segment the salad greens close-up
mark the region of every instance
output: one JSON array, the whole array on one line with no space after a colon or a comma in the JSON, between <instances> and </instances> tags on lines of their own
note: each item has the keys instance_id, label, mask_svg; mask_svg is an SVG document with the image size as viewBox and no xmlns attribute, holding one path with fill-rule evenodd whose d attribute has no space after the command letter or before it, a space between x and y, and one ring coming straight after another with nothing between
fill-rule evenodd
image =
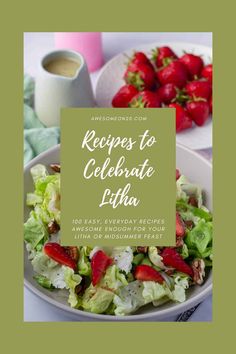
<instances>
[{"instance_id":1,"label":"salad greens close-up","mask_svg":"<svg viewBox=\"0 0 236 354\"><path fill-rule=\"evenodd\" d=\"M28 219L24 225L24 238L29 259L35 272L34 279L38 284L49 291L65 288L68 292L68 304L73 308L99 314L104 314L124 316L132 314L147 304L157 307L168 301L183 303L188 298L188 289L192 286L201 286L208 271L212 265L212 215L204 205L202 191L200 187L191 182L176 169L176 247L141 246L133 247L92 247L60 246L60 165L56 164L50 165L51 174L44 165L38 164L31 168L31 173L34 184L34 192L27 194L26 202L27 206L32 207Z\"/></svg>"}]
</instances>

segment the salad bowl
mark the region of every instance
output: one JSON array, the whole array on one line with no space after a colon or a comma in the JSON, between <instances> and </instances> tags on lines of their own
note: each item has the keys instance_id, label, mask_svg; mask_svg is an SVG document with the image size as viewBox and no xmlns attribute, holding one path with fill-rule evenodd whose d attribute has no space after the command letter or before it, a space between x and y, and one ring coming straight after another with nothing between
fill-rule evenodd
<instances>
[{"instance_id":1,"label":"salad bowl","mask_svg":"<svg viewBox=\"0 0 236 354\"><path fill-rule=\"evenodd\" d=\"M25 278L24 283L26 287L38 297L61 310L66 312L79 321L161 321L181 313L202 302L212 292L212 270L208 271L203 284L199 286L197 285L191 286L186 292L186 301L179 303L171 302L167 302L158 307L151 305L147 305L143 306L133 314L124 316L103 314L98 314L84 311L70 307L68 303L68 290L55 289L51 291L42 287L35 281L33 267L28 257L28 253L25 246L24 253L24 274ZM201 186L204 193L204 204L208 209L212 211L212 167L210 162L206 160L198 154L181 145L177 144L176 149L176 166L191 182ZM24 196L25 200L24 217L27 220L30 210L26 205L26 195L34 190L34 187L31 174L30 169L37 164L42 164L46 166L60 161L60 144L34 158L25 168L24 175Z\"/></svg>"}]
</instances>

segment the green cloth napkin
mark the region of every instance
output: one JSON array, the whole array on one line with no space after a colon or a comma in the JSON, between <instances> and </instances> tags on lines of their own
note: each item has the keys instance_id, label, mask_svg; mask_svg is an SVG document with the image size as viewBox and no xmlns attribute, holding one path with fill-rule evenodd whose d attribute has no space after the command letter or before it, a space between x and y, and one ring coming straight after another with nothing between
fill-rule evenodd
<instances>
[{"instance_id":1,"label":"green cloth napkin","mask_svg":"<svg viewBox=\"0 0 236 354\"><path fill-rule=\"evenodd\" d=\"M34 92L34 82L33 78L26 74L24 77L24 164L28 163L30 160L42 152L59 143L60 143L60 127L54 127L46 128L39 120L33 108Z\"/></svg>"}]
</instances>

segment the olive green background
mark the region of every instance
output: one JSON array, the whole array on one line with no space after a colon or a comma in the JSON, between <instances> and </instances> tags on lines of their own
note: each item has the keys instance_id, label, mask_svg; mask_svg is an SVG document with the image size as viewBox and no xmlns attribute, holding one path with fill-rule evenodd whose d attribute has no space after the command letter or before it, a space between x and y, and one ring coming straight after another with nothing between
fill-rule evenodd
<instances>
[{"instance_id":1,"label":"olive green background","mask_svg":"<svg viewBox=\"0 0 236 354\"><path fill-rule=\"evenodd\" d=\"M145 353L149 352L180 353L187 351L193 353L231 351L235 342L235 293L236 289L234 273L236 242L234 221L235 217L235 137L236 125L234 104L235 100L235 59L236 55L234 23L236 10L233 1L215 2L200 1L191 4L187 1L177 2L164 2L148 1L141 3L124 1L83 3L76 1L67 1L61 5L56 1L42 1L38 2L28 1L2 3L1 8L1 119L1 251L1 311L2 333L1 346L3 352L46 353L66 353L70 352L89 353ZM23 253L22 230L23 206L23 139L22 135L23 123L22 95L23 69L23 31L57 31L212 31L214 38L214 176L214 272L213 323L50 323L23 323Z\"/></svg>"},{"instance_id":2,"label":"olive green background","mask_svg":"<svg viewBox=\"0 0 236 354\"><path fill-rule=\"evenodd\" d=\"M138 245L155 245L166 246L175 244L175 207L176 195L175 172L175 109L144 109L72 108L62 110L61 131L61 227L62 241L64 245ZM155 172L150 178L146 177L142 180L135 177L125 178L124 176L101 179L96 176L86 180L83 175L85 166L92 157L96 160L95 166L89 168L89 174L97 166L102 167L106 159L110 157L110 163L108 167L115 167L121 155L125 157L125 162L122 168L126 167L130 170L138 166L148 159L148 164L154 168ZM126 150L121 147L113 148L109 156L107 147L102 149L98 148L91 152L86 147L82 149L82 143L87 130L96 132L95 137L120 137L132 138L136 143L131 150ZM156 228L160 225L145 225L145 231L133 230L133 223L126 223L124 227L131 227L131 231L105 231L105 226L113 226L104 224L106 219L164 219L165 231L149 231L148 226ZM131 186L127 196L136 198L141 201L136 207L121 205L114 209L111 205L98 206L102 201L104 192L108 187L113 194L120 188L124 188L129 182ZM84 219L100 219L101 223L93 226L101 226L103 231L99 232L95 230L88 232L72 231L73 226L86 226ZM151 146L140 150L140 137L147 129L149 133L149 138L154 135L156 142ZM106 234L113 235L125 235L142 234L142 239L127 238L123 239L104 238ZM92 117L104 117L132 117L132 120L91 120ZM153 238L149 239L145 238L144 234L163 234L162 239ZM72 224L72 219L82 219L83 223L79 225ZM90 235L90 238L74 238L79 234ZM143 117L147 120L135 120L135 117ZM137 223L135 226L144 226ZM97 235L102 236L98 240ZM88 145L92 146L92 142Z\"/></svg>"}]
</instances>

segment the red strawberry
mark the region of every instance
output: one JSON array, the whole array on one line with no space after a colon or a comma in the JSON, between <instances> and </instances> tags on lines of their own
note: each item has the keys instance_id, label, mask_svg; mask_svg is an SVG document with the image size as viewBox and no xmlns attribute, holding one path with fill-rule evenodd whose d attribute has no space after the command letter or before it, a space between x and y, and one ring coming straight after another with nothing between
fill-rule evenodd
<instances>
[{"instance_id":1,"label":"red strawberry","mask_svg":"<svg viewBox=\"0 0 236 354\"><path fill-rule=\"evenodd\" d=\"M190 117L188 115L185 109L180 105L176 103L173 103L168 106L168 107L177 109L176 110L176 132L180 132L181 131L192 127L192 121Z\"/></svg>"},{"instance_id":2,"label":"red strawberry","mask_svg":"<svg viewBox=\"0 0 236 354\"><path fill-rule=\"evenodd\" d=\"M162 255L164 265L167 266L175 268L176 270L184 273L187 274L192 277L193 275L193 271L191 267L184 261L182 257L174 248L166 247L161 254L161 257Z\"/></svg>"},{"instance_id":3,"label":"red strawberry","mask_svg":"<svg viewBox=\"0 0 236 354\"><path fill-rule=\"evenodd\" d=\"M141 63L135 64L137 63L131 63L128 67L124 75L124 78L127 84L130 84L136 87L139 91L147 89L147 90L152 89L153 89L156 80L155 76L155 72L153 68L146 64Z\"/></svg>"},{"instance_id":4,"label":"red strawberry","mask_svg":"<svg viewBox=\"0 0 236 354\"><path fill-rule=\"evenodd\" d=\"M178 88L182 88L185 86L188 77L187 70L184 64L177 60L175 61L171 61L167 60L167 65L163 67L157 71L157 75L159 82L163 85L168 84L166 83L171 83L178 87Z\"/></svg>"},{"instance_id":5,"label":"red strawberry","mask_svg":"<svg viewBox=\"0 0 236 354\"><path fill-rule=\"evenodd\" d=\"M177 91L176 87L173 83L169 83L162 86L158 89L157 93L161 100L164 104L168 104L172 102L171 101L175 99L177 95Z\"/></svg>"},{"instance_id":6,"label":"red strawberry","mask_svg":"<svg viewBox=\"0 0 236 354\"><path fill-rule=\"evenodd\" d=\"M150 108L161 107L161 102L157 93L149 91L146 90L139 93L135 96L134 96L129 105L129 107L134 108Z\"/></svg>"},{"instance_id":7,"label":"red strawberry","mask_svg":"<svg viewBox=\"0 0 236 354\"><path fill-rule=\"evenodd\" d=\"M191 97L199 97L203 98L207 100L210 98L212 90L211 85L208 81L203 81L197 80L195 81L189 82L185 87L186 93Z\"/></svg>"},{"instance_id":8,"label":"red strawberry","mask_svg":"<svg viewBox=\"0 0 236 354\"><path fill-rule=\"evenodd\" d=\"M192 80L195 76L200 76L201 72L202 69L204 64L202 58L199 56L192 54L186 53L179 59L186 67L189 74L189 76Z\"/></svg>"},{"instance_id":9,"label":"red strawberry","mask_svg":"<svg viewBox=\"0 0 236 354\"><path fill-rule=\"evenodd\" d=\"M132 64L130 63L141 64L139 63L150 65L152 67L151 61L148 58L143 52L135 52L131 58L130 59L128 65Z\"/></svg>"},{"instance_id":10,"label":"red strawberry","mask_svg":"<svg viewBox=\"0 0 236 354\"><path fill-rule=\"evenodd\" d=\"M178 88L172 83L168 83L160 87L157 91L157 93L160 98L162 103L166 104L170 104L172 102L177 102L182 103L186 101L189 97L184 94L184 92Z\"/></svg>"},{"instance_id":11,"label":"red strawberry","mask_svg":"<svg viewBox=\"0 0 236 354\"><path fill-rule=\"evenodd\" d=\"M134 86L130 85L123 85L115 95L112 100L112 106L115 107L128 107L128 105L132 98L139 92Z\"/></svg>"},{"instance_id":12,"label":"red strawberry","mask_svg":"<svg viewBox=\"0 0 236 354\"><path fill-rule=\"evenodd\" d=\"M214 112L213 111L212 102L212 95L209 101L209 105L210 113Z\"/></svg>"},{"instance_id":13,"label":"red strawberry","mask_svg":"<svg viewBox=\"0 0 236 354\"><path fill-rule=\"evenodd\" d=\"M210 111L208 102L204 101L205 100L201 100L199 101L195 101L187 102L186 107L188 113L192 119L198 126L202 126L205 123L209 116Z\"/></svg>"},{"instance_id":14,"label":"red strawberry","mask_svg":"<svg viewBox=\"0 0 236 354\"><path fill-rule=\"evenodd\" d=\"M64 249L69 256L76 262L78 262L79 256L79 251L77 247L75 246L63 246Z\"/></svg>"},{"instance_id":15,"label":"red strawberry","mask_svg":"<svg viewBox=\"0 0 236 354\"><path fill-rule=\"evenodd\" d=\"M76 270L77 266L77 262L69 256L63 247L59 244L54 242L55 243L46 243L44 246L44 252L47 256L51 258L55 261L59 263L69 267L75 270Z\"/></svg>"},{"instance_id":16,"label":"red strawberry","mask_svg":"<svg viewBox=\"0 0 236 354\"><path fill-rule=\"evenodd\" d=\"M176 236L180 237L184 237L185 235L185 227L183 222L179 214L179 213L176 212Z\"/></svg>"},{"instance_id":17,"label":"red strawberry","mask_svg":"<svg viewBox=\"0 0 236 354\"><path fill-rule=\"evenodd\" d=\"M155 63L157 67L159 67L163 66L164 62L163 59L168 58L177 59L177 58L176 54L172 51L172 49L166 46L161 47L157 48L152 51L153 55L153 57L152 58Z\"/></svg>"},{"instance_id":18,"label":"red strawberry","mask_svg":"<svg viewBox=\"0 0 236 354\"><path fill-rule=\"evenodd\" d=\"M201 73L201 77L205 78L205 79L209 80L210 83L212 83L213 72L213 68L212 64L208 64L210 65L206 65L202 70Z\"/></svg>"},{"instance_id":19,"label":"red strawberry","mask_svg":"<svg viewBox=\"0 0 236 354\"><path fill-rule=\"evenodd\" d=\"M178 180L181 175L179 170L177 168L176 170L176 180Z\"/></svg>"},{"instance_id":20,"label":"red strawberry","mask_svg":"<svg viewBox=\"0 0 236 354\"><path fill-rule=\"evenodd\" d=\"M156 270L150 266L146 265L139 265L135 267L134 275L135 279L143 281L152 281L157 282L161 284L164 282L164 279L160 273Z\"/></svg>"},{"instance_id":21,"label":"red strawberry","mask_svg":"<svg viewBox=\"0 0 236 354\"><path fill-rule=\"evenodd\" d=\"M92 275L92 282L93 286L94 286L99 283L106 270L113 262L112 258L108 257L102 250L98 250L93 256L91 261Z\"/></svg>"}]
</instances>

